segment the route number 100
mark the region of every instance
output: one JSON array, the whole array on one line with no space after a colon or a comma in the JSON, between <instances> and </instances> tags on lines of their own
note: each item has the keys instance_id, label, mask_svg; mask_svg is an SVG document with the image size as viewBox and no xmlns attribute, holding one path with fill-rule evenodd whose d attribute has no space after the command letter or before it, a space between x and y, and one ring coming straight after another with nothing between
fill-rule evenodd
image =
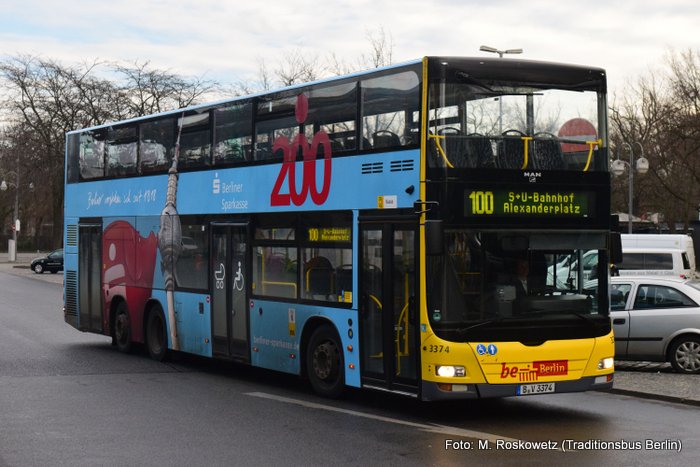
<instances>
[{"instance_id":1,"label":"route number 100","mask_svg":"<svg viewBox=\"0 0 700 467\"><path fill-rule=\"evenodd\" d=\"M488 215L493 214L494 210L494 199L493 192L489 191L474 191L470 193L469 198L471 202L471 211L473 214L484 215L484 214Z\"/></svg>"}]
</instances>

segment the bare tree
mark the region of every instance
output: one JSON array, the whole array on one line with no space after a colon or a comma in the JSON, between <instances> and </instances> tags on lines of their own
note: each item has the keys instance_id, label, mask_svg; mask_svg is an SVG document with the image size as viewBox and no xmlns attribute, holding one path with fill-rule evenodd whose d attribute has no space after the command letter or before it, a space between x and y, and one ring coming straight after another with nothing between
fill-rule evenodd
<instances>
[{"instance_id":1,"label":"bare tree","mask_svg":"<svg viewBox=\"0 0 700 467\"><path fill-rule=\"evenodd\" d=\"M127 99L129 106L129 113L133 116L147 115L177 108L183 108L198 102L200 98L218 89L218 82L201 78L186 79L169 71L150 68L150 61L141 63L136 62L131 65L115 64L112 69L123 77L123 83L119 89Z\"/></svg>"},{"instance_id":2,"label":"bare tree","mask_svg":"<svg viewBox=\"0 0 700 467\"><path fill-rule=\"evenodd\" d=\"M382 26L376 31L366 30L366 39L369 45L369 53L363 53L354 60L348 60L337 56L334 52L329 55L328 63L326 67L333 75L343 75L362 70L381 67L391 65L394 61L394 47L393 38L390 33L388 35Z\"/></svg>"},{"instance_id":3,"label":"bare tree","mask_svg":"<svg viewBox=\"0 0 700 467\"><path fill-rule=\"evenodd\" d=\"M308 82L317 80L323 73L325 68L324 65L318 63L318 58L314 56L306 57L300 50L296 49L290 52L284 53L280 62L275 71L275 76L282 86L290 86L294 84Z\"/></svg>"},{"instance_id":4,"label":"bare tree","mask_svg":"<svg viewBox=\"0 0 700 467\"><path fill-rule=\"evenodd\" d=\"M130 65L108 65L97 61L70 67L53 60L30 56L17 56L0 61L0 84L4 90L0 108L6 126L3 139L5 149L1 163L4 167L14 160L12 154L17 154L21 158L20 171L32 170L38 199L49 200L50 214L42 215L43 222L53 226L52 235L54 244L60 244L62 236L63 178L65 133L72 130L190 105L216 89L216 83L199 78L188 79L170 72L151 69L148 63ZM97 74L102 66L122 77L121 81L104 79Z\"/></svg>"},{"instance_id":5,"label":"bare tree","mask_svg":"<svg viewBox=\"0 0 700 467\"><path fill-rule=\"evenodd\" d=\"M672 53L666 61L666 73L650 73L648 77L643 77L633 86L628 87L625 96L612 106L610 114L612 147L618 157L628 161L630 149L639 157L640 148L650 162L650 171L646 176L635 177L634 196L636 213L655 212L661 213L671 231L680 223L686 230L691 220L696 219L700 194L700 60L697 53L689 52ZM613 182L613 208L626 212L627 178Z\"/></svg>"},{"instance_id":6,"label":"bare tree","mask_svg":"<svg viewBox=\"0 0 700 467\"><path fill-rule=\"evenodd\" d=\"M393 37L385 32L384 28L380 27L377 31L366 31L366 38L370 45L370 55L361 54L361 59L364 64L371 64L372 67L377 68L389 65L393 63Z\"/></svg>"}]
</instances>

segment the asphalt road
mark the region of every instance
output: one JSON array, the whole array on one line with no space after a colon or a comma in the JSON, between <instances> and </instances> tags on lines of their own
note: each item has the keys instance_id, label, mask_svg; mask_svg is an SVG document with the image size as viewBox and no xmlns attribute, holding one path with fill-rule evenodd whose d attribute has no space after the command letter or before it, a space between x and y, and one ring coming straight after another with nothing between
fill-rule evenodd
<instances>
[{"instance_id":1,"label":"asphalt road","mask_svg":"<svg viewBox=\"0 0 700 467\"><path fill-rule=\"evenodd\" d=\"M142 354L124 355L115 351L107 337L81 333L63 322L60 275L43 279L13 275L0 269L0 466L203 465L474 465L700 465L699 407L598 392L454 403L429 404L373 392L352 391L342 400L319 399L297 378L228 363L178 355L169 363L155 363Z\"/></svg>"}]
</instances>

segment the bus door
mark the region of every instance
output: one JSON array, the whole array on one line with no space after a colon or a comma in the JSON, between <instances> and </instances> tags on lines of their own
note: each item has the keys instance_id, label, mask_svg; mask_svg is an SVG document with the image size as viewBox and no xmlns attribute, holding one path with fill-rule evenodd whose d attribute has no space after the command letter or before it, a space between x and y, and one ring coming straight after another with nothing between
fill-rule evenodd
<instances>
[{"instance_id":1,"label":"bus door","mask_svg":"<svg viewBox=\"0 0 700 467\"><path fill-rule=\"evenodd\" d=\"M249 351L247 284L248 271L247 250L247 224L213 224L212 228L211 269L211 277L213 354L228 357L247 362L250 360Z\"/></svg>"},{"instance_id":2,"label":"bus door","mask_svg":"<svg viewBox=\"0 0 700 467\"><path fill-rule=\"evenodd\" d=\"M80 311L79 330L103 333L102 280L102 226L98 224L79 224L79 262L78 266L79 282L79 301Z\"/></svg>"},{"instance_id":3,"label":"bus door","mask_svg":"<svg viewBox=\"0 0 700 467\"><path fill-rule=\"evenodd\" d=\"M416 308L416 275L417 267L416 250L417 232L415 226L403 223L385 222L369 222L361 225L360 313L361 349L363 385L376 386L394 391L417 393L418 367L419 362L416 331L418 316Z\"/></svg>"}]
</instances>

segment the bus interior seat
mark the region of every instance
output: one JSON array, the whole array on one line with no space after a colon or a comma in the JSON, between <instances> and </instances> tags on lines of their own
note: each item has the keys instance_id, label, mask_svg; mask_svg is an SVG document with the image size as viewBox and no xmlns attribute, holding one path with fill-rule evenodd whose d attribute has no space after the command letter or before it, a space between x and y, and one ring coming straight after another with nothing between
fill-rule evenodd
<instances>
[{"instance_id":1,"label":"bus interior seat","mask_svg":"<svg viewBox=\"0 0 700 467\"><path fill-rule=\"evenodd\" d=\"M505 132L504 131L502 140L498 143L498 167L505 169L519 169L522 167L524 160L524 140L522 140L523 133L516 130L509 130Z\"/></svg>"},{"instance_id":2,"label":"bus interior seat","mask_svg":"<svg viewBox=\"0 0 700 467\"><path fill-rule=\"evenodd\" d=\"M352 270L353 272L352 264L347 264L337 267L335 273L335 292L342 300L345 292L352 292L353 288L352 279Z\"/></svg>"},{"instance_id":3,"label":"bus interior seat","mask_svg":"<svg viewBox=\"0 0 700 467\"><path fill-rule=\"evenodd\" d=\"M457 128L453 127L444 127L438 130L438 135L446 135L448 136L453 135L460 136L462 131Z\"/></svg>"},{"instance_id":4,"label":"bus interior seat","mask_svg":"<svg viewBox=\"0 0 700 467\"><path fill-rule=\"evenodd\" d=\"M268 142L259 142L255 144L255 160L267 160L273 157L271 144ZM280 157L281 159L281 154Z\"/></svg>"},{"instance_id":5,"label":"bus interior seat","mask_svg":"<svg viewBox=\"0 0 700 467\"><path fill-rule=\"evenodd\" d=\"M322 256L316 256L309 260L305 266L306 284L305 292L308 298L314 298L321 297L326 298L334 292L333 282L334 280L334 269L329 259Z\"/></svg>"},{"instance_id":6,"label":"bus interior seat","mask_svg":"<svg viewBox=\"0 0 700 467\"><path fill-rule=\"evenodd\" d=\"M333 138L330 139L331 152L334 154L338 152L342 152L344 150L344 146L342 140Z\"/></svg>"},{"instance_id":7,"label":"bus interior seat","mask_svg":"<svg viewBox=\"0 0 700 467\"><path fill-rule=\"evenodd\" d=\"M470 167L465 152L465 141L461 133L458 129L451 127L446 127L438 130L438 135L445 137L437 140L441 146L449 163L454 167ZM438 160L441 160L441 166L446 166L446 161L442 160L442 155L438 153ZM434 145L436 152L437 150L436 144Z\"/></svg>"},{"instance_id":8,"label":"bus interior seat","mask_svg":"<svg viewBox=\"0 0 700 467\"><path fill-rule=\"evenodd\" d=\"M490 139L478 133L473 133L466 136L466 156L470 162L469 168L493 168L495 164L493 150Z\"/></svg>"},{"instance_id":9,"label":"bus interior seat","mask_svg":"<svg viewBox=\"0 0 700 467\"><path fill-rule=\"evenodd\" d=\"M275 279L279 280L283 277L285 269L285 265L286 261L284 256L276 254L272 254L265 258L265 275L267 280L271 279Z\"/></svg>"},{"instance_id":10,"label":"bus interior seat","mask_svg":"<svg viewBox=\"0 0 700 467\"><path fill-rule=\"evenodd\" d=\"M373 148L388 148L392 147L401 146L400 139L398 135L390 131L386 130L381 130L373 133L372 138L374 143Z\"/></svg>"},{"instance_id":11,"label":"bus interior seat","mask_svg":"<svg viewBox=\"0 0 700 467\"><path fill-rule=\"evenodd\" d=\"M371 149L372 147L371 143L364 135L361 139L362 147L357 146L357 138L353 135L349 135L344 139L343 144L345 150L358 150L363 149L361 150Z\"/></svg>"},{"instance_id":12,"label":"bus interior seat","mask_svg":"<svg viewBox=\"0 0 700 467\"><path fill-rule=\"evenodd\" d=\"M536 133L533 147L534 153L533 161L535 169L554 170L559 170L564 168L564 162L560 143L556 136L548 133Z\"/></svg>"}]
</instances>

